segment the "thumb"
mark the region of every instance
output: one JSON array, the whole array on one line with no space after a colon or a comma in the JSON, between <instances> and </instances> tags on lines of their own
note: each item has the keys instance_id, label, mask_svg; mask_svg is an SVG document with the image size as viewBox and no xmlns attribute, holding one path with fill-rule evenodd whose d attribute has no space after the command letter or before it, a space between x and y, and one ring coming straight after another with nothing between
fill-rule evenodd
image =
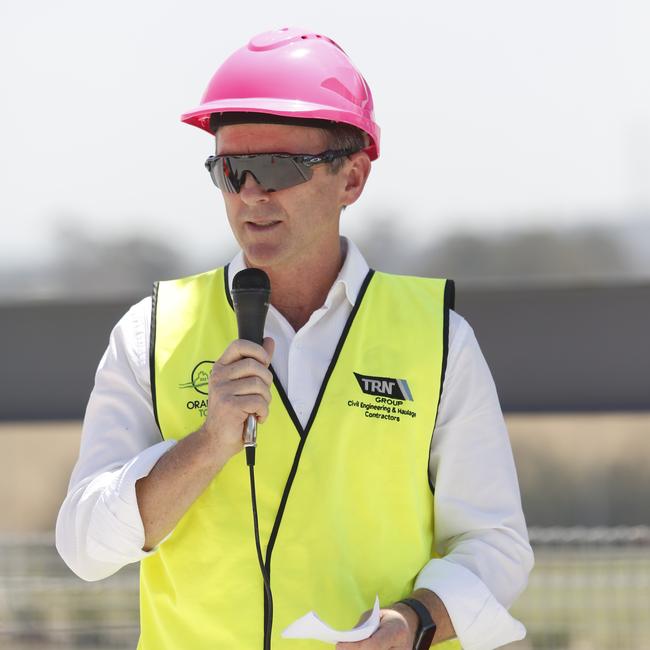
<instances>
[{"instance_id":1,"label":"thumb","mask_svg":"<svg viewBox=\"0 0 650 650\"><path fill-rule=\"evenodd\" d=\"M270 337L265 337L263 340L262 346L267 353L269 358L269 365L272 359L275 347L275 341Z\"/></svg>"}]
</instances>

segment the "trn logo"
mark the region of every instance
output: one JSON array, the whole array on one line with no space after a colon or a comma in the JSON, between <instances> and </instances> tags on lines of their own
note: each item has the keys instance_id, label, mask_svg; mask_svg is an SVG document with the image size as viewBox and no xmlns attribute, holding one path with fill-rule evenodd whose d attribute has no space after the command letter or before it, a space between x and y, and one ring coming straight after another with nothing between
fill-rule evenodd
<instances>
[{"instance_id":1,"label":"trn logo","mask_svg":"<svg viewBox=\"0 0 650 650\"><path fill-rule=\"evenodd\" d=\"M396 399L407 401L414 401L406 379L399 379L386 377L368 376L353 372L361 389L364 393L372 395L390 397Z\"/></svg>"}]
</instances>

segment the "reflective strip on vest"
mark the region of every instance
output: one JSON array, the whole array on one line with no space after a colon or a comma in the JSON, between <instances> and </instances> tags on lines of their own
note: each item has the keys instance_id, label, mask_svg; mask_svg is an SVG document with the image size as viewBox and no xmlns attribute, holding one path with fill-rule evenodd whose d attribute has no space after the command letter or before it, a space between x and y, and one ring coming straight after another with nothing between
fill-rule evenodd
<instances>
[{"instance_id":1,"label":"reflective strip on vest","mask_svg":"<svg viewBox=\"0 0 650 650\"><path fill-rule=\"evenodd\" d=\"M302 428L276 376L268 420L259 427L255 473L261 544L270 576L273 599L271 646L274 650L322 650L321 642L281 639L282 630L311 609L335 629L350 629L378 595L383 607L409 595L420 570L433 556L433 495L428 476L429 453L446 359L450 282L392 275L370 271L341 337L306 427ZM263 584L255 550L249 476L243 452L231 458L155 552L141 562L141 650L263 649L266 611ZM179 280L159 283L155 291L152 322L151 373L154 410L163 438L178 440L198 429L205 419L211 365L237 336L236 320L229 297L227 267ZM438 647L460 647L455 641Z\"/></svg>"}]
</instances>

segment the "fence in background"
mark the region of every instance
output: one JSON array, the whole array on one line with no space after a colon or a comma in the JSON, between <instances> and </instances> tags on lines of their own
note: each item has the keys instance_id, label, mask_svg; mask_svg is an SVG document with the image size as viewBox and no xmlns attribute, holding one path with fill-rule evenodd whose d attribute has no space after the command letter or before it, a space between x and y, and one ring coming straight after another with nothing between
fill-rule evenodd
<instances>
[{"instance_id":1,"label":"fence in background","mask_svg":"<svg viewBox=\"0 0 650 650\"><path fill-rule=\"evenodd\" d=\"M526 624L528 632L526 640L512 645L512 650L637 650L650 647L650 526L608 528L531 528L529 532L536 562L527 590L511 610L513 615Z\"/></svg>"},{"instance_id":2,"label":"fence in background","mask_svg":"<svg viewBox=\"0 0 650 650\"><path fill-rule=\"evenodd\" d=\"M513 650L630 650L650 647L650 526L612 528L531 528L530 535L537 559L528 588L512 609L512 614L525 623L529 633L525 640L509 646ZM118 574L98 583L85 583L70 573L55 552L52 535L0 536L0 647L15 650L100 650L135 648L138 634L138 571L135 565L123 568Z\"/></svg>"}]
</instances>

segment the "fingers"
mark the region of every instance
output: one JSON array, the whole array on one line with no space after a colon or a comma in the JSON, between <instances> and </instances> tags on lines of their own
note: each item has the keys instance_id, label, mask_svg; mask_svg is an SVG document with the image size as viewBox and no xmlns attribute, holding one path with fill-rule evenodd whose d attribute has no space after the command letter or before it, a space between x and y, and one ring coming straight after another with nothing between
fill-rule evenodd
<instances>
[{"instance_id":1,"label":"fingers","mask_svg":"<svg viewBox=\"0 0 650 650\"><path fill-rule=\"evenodd\" d=\"M340 642L336 644L336 650L387 650L391 649L400 650L409 650L412 646L413 641L409 637L407 624L401 615L393 610L388 609L386 610L382 609L380 624L377 630L369 638L355 642ZM359 622L367 618L366 614L363 614Z\"/></svg>"},{"instance_id":2,"label":"fingers","mask_svg":"<svg viewBox=\"0 0 650 650\"><path fill-rule=\"evenodd\" d=\"M243 339L238 339L232 342L226 349L217 363L223 365L227 365L245 358L253 358L266 367L270 366L272 354L274 348L273 340L268 337L265 341L266 347Z\"/></svg>"},{"instance_id":3,"label":"fingers","mask_svg":"<svg viewBox=\"0 0 650 650\"><path fill-rule=\"evenodd\" d=\"M271 400L271 392L268 384L259 377L257 376L248 376L243 378L232 381L231 394L235 396L259 395L268 402Z\"/></svg>"},{"instance_id":4,"label":"fingers","mask_svg":"<svg viewBox=\"0 0 650 650\"><path fill-rule=\"evenodd\" d=\"M263 345L240 339L232 342L214 364L209 379L208 409L202 431L214 439L229 458L243 448L242 435L243 425L249 415L254 415L260 423L268 419L273 376L269 368L274 349L274 343L271 337L263 340Z\"/></svg>"},{"instance_id":5,"label":"fingers","mask_svg":"<svg viewBox=\"0 0 650 650\"><path fill-rule=\"evenodd\" d=\"M216 384L233 381L248 377L259 377L269 387L273 381L273 376L269 368L274 348L274 340L267 337L261 346L252 342L240 339L232 342L213 366L212 374L213 380ZM234 393L238 395L247 393Z\"/></svg>"},{"instance_id":6,"label":"fingers","mask_svg":"<svg viewBox=\"0 0 650 650\"><path fill-rule=\"evenodd\" d=\"M260 422L265 420L268 415L268 405L272 398L270 387L273 382L273 374L257 360L252 358L242 358L227 365L222 365L220 361L215 363L209 380L211 393L214 397L213 401L215 408L219 405L239 411L244 419L249 414L257 415Z\"/></svg>"},{"instance_id":7,"label":"fingers","mask_svg":"<svg viewBox=\"0 0 650 650\"><path fill-rule=\"evenodd\" d=\"M270 370L255 359L251 358L244 358L226 365L221 364L221 360L217 362L213 368L213 372L216 377L216 381L234 381L249 377L258 377L266 386L270 386L273 382L273 376Z\"/></svg>"},{"instance_id":8,"label":"fingers","mask_svg":"<svg viewBox=\"0 0 650 650\"><path fill-rule=\"evenodd\" d=\"M263 341L263 347L268 354L270 360L272 359L275 347L275 340L270 337L266 337Z\"/></svg>"},{"instance_id":9,"label":"fingers","mask_svg":"<svg viewBox=\"0 0 650 650\"><path fill-rule=\"evenodd\" d=\"M269 412L269 406L268 401L260 395L254 394L255 395L233 396L231 399L234 405L239 409L242 414L244 419L249 415L255 415L260 423L262 423L267 419Z\"/></svg>"}]
</instances>

